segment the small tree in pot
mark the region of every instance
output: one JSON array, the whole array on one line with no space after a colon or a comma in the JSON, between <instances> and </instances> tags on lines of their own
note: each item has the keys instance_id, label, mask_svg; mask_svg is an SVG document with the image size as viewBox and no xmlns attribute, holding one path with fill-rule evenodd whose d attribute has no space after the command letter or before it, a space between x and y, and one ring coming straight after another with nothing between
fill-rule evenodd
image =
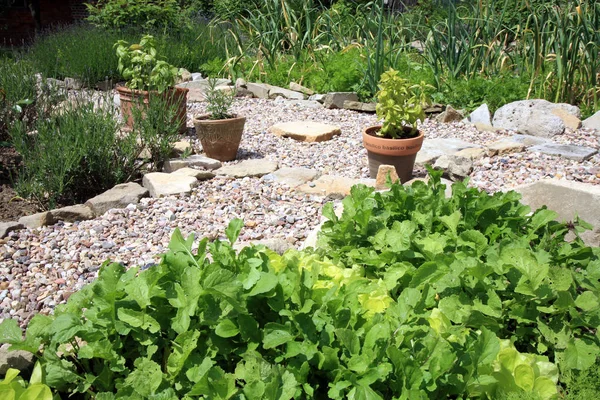
<instances>
[{"instance_id":1,"label":"small tree in pot","mask_svg":"<svg viewBox=\"0 0 600 400\"><path fill-rule=\"evenodd\" d=\"M363 142L368 154L370 174L375 179L380 165L385 164L394 166L400 179L403 183L411 179L417 153L421 148L424 137L417 127L418 122L422 122L425 117L423 106L428 101L425 93L426 85L422 83L412 87L407 80L400 77L397 71L391 69L382 74L378 85L379 91L377 95L378 100L376 111L378 117L383 119L383 124L366 128L363 132Z\"/></svg>"},{"instance_id":2,"label":"small tree in pot","mask_svg":"<svg viewBox=\"0 0 600 400\"><path fill-rule=\"evenodd\" d=\"M196 116L194 123L197 135L207 156L222 161L230 161L235 159L240 144L245 122L245 117L241 117L236 114L231 113L230 109L235 97L235 89L231 88L217 88L215 79L209 79L209 86L205 94L205 100L207 103L207 114Z\"/></svg>"},{"instance_id":3,"label":"small tree in pot","mask_svg":"<svg viewBox=\"0 0 600 400\"><path fill-rule=\"evenodd\" d=\"M118 69L122 76L127 80L125 86L117 86L117 90L120 96L121 112L129 127L133 127L133 117L131 109L135 106L140 107L144 104L148 104L150 94L158 94L167 99L168 103L176 108L175 122L179 125L178 131L185 132L187 115L186 110L188 88L178 88L174 86L179 70L165 61L157 58L157 54L154 37L150 35L144 35L139 44L129 45L126 41L120 40L115 44L116 52L119 59L118 64Z\"/></svg>"}]
</instances>

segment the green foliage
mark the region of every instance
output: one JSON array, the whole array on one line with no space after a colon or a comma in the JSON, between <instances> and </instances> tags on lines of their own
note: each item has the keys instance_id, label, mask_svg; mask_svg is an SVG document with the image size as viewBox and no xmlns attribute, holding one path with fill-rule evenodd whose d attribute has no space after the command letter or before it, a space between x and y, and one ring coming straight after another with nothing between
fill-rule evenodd
<instances>
[{"instance_id":1,"label":"green foliage","mask_svg":"<svg viewBox=\"0 0 600 400\"><path fill-rule=\"evenodd\" d=\"M119 59L118 64L118 69L122 76L127 80L126 85L129 89L138 90L154 90L160 93L164 92L168 88L174 86L179 70L165 61L158 59L154 37L150 35L144 35L138 44L129 45L125 40L119 40L115 45L116 53Z\"/></svg>"},{"instance_id":2,"label":"green foliage","mask_svg":"<svg viewBox=\"0 0 600 400\"><path fill-rule=\"evenodd\" d=\"M109 99L104 99L105 107L95 109L94 103L81 99L72 100L62 104L58 110L51 113L45 118L37 119L32 126L22 122L15 123L11 130L11 142L23 159L23 170L19 173L15 189L24 197L31 197L43 205L48 205L85 200L117 184L129 180L137 171L136 159L142 150L133 136L117 137L119 126L113 116ZM31 134L32 127L37 132Z\"/></svg>"},{"instance_id":3,"label":"green foliage","mask_svg":"<svg viewBox=\"0 0 600 400\"><path fill-rule=\"evenodd\" d=\"M377 115L384 120L382 127L377 133L378 136L390 138L399 138L412 137L417 135L417 122L422 122L425 117L423 106L427 101L425 90L425 82L416 87L410 85L407 79L401 78L396 70L390 69L381 75L377 97L378 101L376 108ZM405 127L411 128L406 131Z\"/></svg>"},{"instance_id":4,"label":"green foliage","mask_svg":"<svg viewBox=\"0 0 600 400\"><path fill-rule=\"evenodd\" d=\"M107 29L120 29L133 26L140 27L146 30L150 29L179 28L183 22L181 10L178 0L100 0L100 1L86 4L89 15L87 20L97 26Z\"/></svg>"},{"instance_id":5,"label":"green foliage","mask_svg":"<svg viewBox=\"0 0 600 400\"><path fill-rule=\"evenodd\" d=\"M15 369L9 368L6 373L4 379L0 383L0 398L4 399L17 400L61 400L58 395L53 395L51 390L45 383L45 374L41 364L37 362L33 370L29 383L19 376L19 371Z\"/></svg>"},{"instance_id":6,"label":"green foliage","mask_svg":"<svg viewBox=\"0 0 600 400\"><path fill-rule=\"evenodd\" d=\"M206 103L206 109L210 115L209 114L209 119L213 120L217 120L233 118L233 114L231 114L230 109L235 98L235 91L228 89L222 90L217 88L217 79L208 79L209 85L204 95L204 99Z\"/></svg>"},{"instance_id":7,"label":"green foliage","mask_svg":"<svg viewBox=\"0 0 600 400\"><path fill-rule=\"evenodd\" d=\"M5 141L8 137L8 133L11 122L16 120L25 121L33 119L35 112L35 101L37 97L36 86L36 78L31 64L22 60L0 59L0 141Z\"/></svg>"}]
</instances>

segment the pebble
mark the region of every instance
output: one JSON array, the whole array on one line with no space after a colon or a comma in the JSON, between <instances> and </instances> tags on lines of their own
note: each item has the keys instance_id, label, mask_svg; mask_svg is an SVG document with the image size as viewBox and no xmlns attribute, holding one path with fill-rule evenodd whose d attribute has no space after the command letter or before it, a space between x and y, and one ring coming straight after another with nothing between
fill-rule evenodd
<instances>
[{"instance_id":1,"label":"pebble","mask_svg":"<svg viewBox=\"0 0 600 400\"><path fill-rule=\"evenodd\" d=\"M327 200L321 196L303 194L268 177L236 179L217 177L203 182L186 197L146 198L123 209L112 210L97 218L73 224L59 224L34 230L27 229L11 233L0 245L0 318L15 317L24 327L35 313L50 313L56 304L64 303L69 296L96 278L100 266L108 259L144 269L150 268L160 261L159 255L168 250L169 239L177 227L185 237L193 233L197 238L224 239L226 226L233 217L246 221L240 236L241 240L273 239L280 238L298 247L320 221L322 208ZM237 160L224 163L229 166L244 159L263 158L278 162L279 167L305 167L317 170L320 174L331 174L355 178L367 178L369 174L366 151L362 145L361 133L364 127L377 124L377 116L345 110L309 109L291 103L257 99L236 100L232 111L246 117L246 124ZM600 185L600 154L583 163L537 153L524 152L475 160L469 185L491 192L509 189L519 184L533 182L548 176ZM342 134L329 141L308 144L270 134L267 129L275 123L308 120L340 126ZM457 138L484 146L500 139L512 136L514 132L479 132L474 127L461 122L446 124L426 120L421 126L427 138ZM551 139L557 143L599 148L598 138L592 132L581 129ZM188 107L188 127L193 127L192 116L206 111L204 103L190 103ZM187 138L197 153L201 154L201 145L191 129ZM425 168L415 167L415 177L426 176Z\"/></svg>"}]
</instances>

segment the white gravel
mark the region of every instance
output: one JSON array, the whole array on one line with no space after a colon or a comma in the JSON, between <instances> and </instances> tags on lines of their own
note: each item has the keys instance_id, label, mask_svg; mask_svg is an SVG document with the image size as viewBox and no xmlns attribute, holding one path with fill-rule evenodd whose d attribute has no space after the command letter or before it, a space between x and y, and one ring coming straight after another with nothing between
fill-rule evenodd
<instances>
[{"instance_id":1,"label":"white gravel","mask_svg":"<svg viewBox=\"0 0 600 400\"><path fill-rule=\"evenodd\" d=\"M178 226L185 236L193 232L198 237L223 237L224 228L233 217L244 218L246 225L239 240L246 241L267 238L280 238L298 246L319 222L321 206L329 199L297 193L284 185L256 178L231 179L216 178L201 183L189 197L156 199L143 199L139 205L111 211L96 219L73 224L63 223L35 230L21 230L0 241L0 318L15 317L24 325L36 312L48 313L72 293L94 279L101 264L108 259L130 265L149 266L156 262L159 254L165 252L172 232ZM376 116L344 110L315 110L270 100L246 99L236 101L234 111L247 117L238 159L263 158L277 161L281 167L306 167L315 169L324 174L333 174L356 178L368 177L366 152L362 146L361 129L377 122ZM588 161L577 162L535 153L524 153L482 158L476 162L471 177L471 185L493 192L550 177L600 184L600 156L596 155ZM272 124L294 120L311 120L340 126L343 134L326 143L302 143L272 135L266 131ZM510 136L512 132L482 133L463 123L443 124L427 121L422 127L427 138L457 138L482 145ZM600 148L598 138L589 131L579 130L554 139L558 143ZM188 126L192 127L191 116L203 112L203 104L189 104ZM415 168L416 177L425 175L423 168ZM190 136L196 150L201 150L198 141Z\"/></svg>"}]
</instances>

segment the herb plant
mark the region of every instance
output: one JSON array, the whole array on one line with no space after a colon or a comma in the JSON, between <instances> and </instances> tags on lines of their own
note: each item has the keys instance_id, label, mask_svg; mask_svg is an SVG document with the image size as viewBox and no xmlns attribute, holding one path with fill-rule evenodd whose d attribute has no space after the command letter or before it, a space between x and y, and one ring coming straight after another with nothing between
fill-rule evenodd
<instances>
[{"instance_id":1,"label":"herb plant","mask_svg":"<svg viewBox=\"0 0 600 400\"><path fill-rule=\"evenodd\" d=\"M44 383L44 371L40 363L36 362L29 382L26 382L23 378L19 377L20 371L16 369L9 368L6 372L3 380L0 381L0 398L4 399L19 400L61 400L58 395L53 396L51 389Z\"/></svg>"},{"instance_id":2,"label":"herb plant","mask_svg":"<svg viewBox=\"0 0 600 400\"><path fill-rule=\"evenodd\" d=\"M150 35L144 35L139 44L129 45L126 41L120 40L114 45L118 59L118 69L121 74L127 81L126 85L129 89L136 90L154 90L160 93L165 91L170 87L174 86L179 70L165 61L157 58L157 54L154 37Z\"/></svg>"},{"instance_id":3,"label":"herb plant","mask_svg":"<svg viewBox=\"0 0 600 400\"><path fill-rule=\"evenodd\" d=\"M382 74L378 85L379 89L377 96L378 102L376 107L377 117L384 119L383 124L381 129L375 133L379 136L396 139L417 136L418 132L417 127L417 122L422 122L425 117L423 106L427 99L425 92L425 84L422 83L419 91L416 90L418 86L411 85L407 79L401 78L397 70L391 69Z\"/></svg>"},{"instance_id":4,"label":"herb plant","mask_svg":"<svg viewBox=\"0 0 600 400\"><path fill-rule=\"evenodd\" d=\"M216 87L217 79L211 79L208 79L209 85L204 95L204 98L207 104L206 109L209 114L209 119L213 120L217 120L233 118L235 116L229 111L232 105L235 97L235 89L225 88L227 89L220 89Z\"/></svg>"}]
</instances>

